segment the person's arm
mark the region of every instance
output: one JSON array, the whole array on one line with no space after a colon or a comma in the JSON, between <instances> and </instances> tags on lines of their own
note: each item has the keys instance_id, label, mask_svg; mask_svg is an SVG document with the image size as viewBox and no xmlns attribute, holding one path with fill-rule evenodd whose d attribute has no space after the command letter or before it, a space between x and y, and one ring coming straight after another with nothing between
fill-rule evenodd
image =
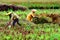
<instances>
[{"instance_id":1,"label":"person's arm","mask_svg":"<svg viewBox=\"0 0 60 40\"><path fill-rule=\"evenodd\" d=\"M36 17L36 14L32 14L33 17Z\"/></svg>"}]
</instances>

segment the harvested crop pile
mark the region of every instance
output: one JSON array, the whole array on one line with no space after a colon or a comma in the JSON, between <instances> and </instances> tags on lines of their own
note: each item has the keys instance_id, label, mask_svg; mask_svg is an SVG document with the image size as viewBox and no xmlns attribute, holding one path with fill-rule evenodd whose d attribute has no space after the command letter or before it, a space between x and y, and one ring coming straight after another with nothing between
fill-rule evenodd
<instances>
[{"instance_id":1,"label":"harvested crop pile","mask_svg":"<svg viewBox=\"0 0 60 40\"><path fill-rule=\"evenodd\" d=\"M37 17L33 17L32 22L36 24L39 24L40 23L40 19Z\"/></svg>"},{"instance_id":2,"label":"harvested crop pile","mask_svg":"<svg viewBox=\"0 0 60 40\"><path fill-rule=\"evenodd\" d=\"M55 23L56 23L60 24L60 20L59 22L60 18L60 14L51 14L47 16L52 18L52 22Z\"/></svg>"},{"instance_id":3,"label":"harvested crop pile","mask_svg":"<svg viewBox=\"0 0 60 40\"><path fill-rule=\"evenodd\" d=\"M19 10L25 11L26 9L26 7L20 6L13 5L9 5L3 4L4 5L0 5L0 11L6 11L10 9L14 10L12 11Z\"/></svg>"},{"instance_id":4,"label":"harvested crop pile","mask_svg":"<svg viewBox=\"0 0 60 40\"><path fill-rule=\"evenodd\" d=\"M32 20L32 22L36 24L43 23L56 23L60 24L60 15L58 14L41 14L37 17L34 17Z\"/></svg>"},{"instance_id":5,"label":"harvested crop pile","mask_svg":"<svg viewBox=\"0 0 60 40\"><path fill-rule=\"evenodd\" d=\"M43 23L48 23L48 21L44 18L33 17L32 22L36 24Z\"/></svg>"}]
</instances>

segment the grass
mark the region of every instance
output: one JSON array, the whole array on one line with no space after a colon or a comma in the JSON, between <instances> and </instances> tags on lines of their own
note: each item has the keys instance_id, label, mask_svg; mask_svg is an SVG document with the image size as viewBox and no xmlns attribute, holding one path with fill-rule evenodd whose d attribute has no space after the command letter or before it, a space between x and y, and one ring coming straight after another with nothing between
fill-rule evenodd
<instances>
[{"instance_id":1,"label":"grass","mask_svg":"<svg viewBox=\"0 0 60 40\"><path fill-rule=\"evenodd\" d=\"M14 3L12 4L19 5L20 5L28 7L55 7L55 6L59 7L60 5L59 3L35 3L28 2L24 3Z\"/></svg>"},{"instance_id":2,"label":"grass","mask_svg":"<svg viewBox=\"0 0 60 40\"><path fill-rule=\"evenodd\" d=\"M31 10L27 10L23 12L24 11L17 10L19 11L12 11L14 12L20 16L20 22L22 26L21 26L18 28L17 26L13 28L11 28L3 29L8 21L9 21L9 17L4 15L7 14L6 11L0 11L0 39L3 40L56 40L54 39L59 40L60 40L60 26L58 24L54 24L50 23L52 24L47 23L43 24L35 24L31 22L26 21L26 17L27 15L30 11ZM47 14L50 13L59 13L60 15L60 9L54 9L56 10L52 9L46 9L42 10L38 9L37 10L36 14L47 13ZM13 10L9 10L9 12L11 11Z\"/></svg>"},{"instance_id":3,"label":"grass","mask_svg":"<svg viewBox=\"0 0 60 40\"><path fill-rule=\"evenodd\" d=\"M59 7L60 5L60 3L58 2L46 2L48 3L40 2L19 2L21 1L17 2L8 2L10 1L7 2L3 0L1 2L0 0L0 4L11 4L23 6L28 7L55 7L55 6Z\"/></svg>"},{"instance_id":4,"label":"grass","mask_svg":"<svg viewBox=\"0 0 60 40\"><path fill-rule=\"evenodd\" d=\"M49 0L51 1L47 0L43 0L45 1L39 0L24 0L26 1L22 0L17 0L19 1L15 0L0 0L2 2L29 2L27 1L34 2L59 2L59 0Z\"/></svg>"}]
</instances>

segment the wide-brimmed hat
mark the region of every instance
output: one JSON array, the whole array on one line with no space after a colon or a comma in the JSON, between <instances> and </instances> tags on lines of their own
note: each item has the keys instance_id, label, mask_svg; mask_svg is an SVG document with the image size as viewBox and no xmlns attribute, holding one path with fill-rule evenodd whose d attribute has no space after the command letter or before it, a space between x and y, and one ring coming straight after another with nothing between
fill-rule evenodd
<instances>
[{"instance_id":1,"label":"wide-brimmed hat","mask_svg":"<svg viewBox=\"0 0 60 40\"><path fill-rule=\"evenodd\" d=\"M9 12L5 15L9 15L13 13L12 12Z\"/></svg>"},{"instance_id":2,"label":"wide-brimmed hat","mask_svg":"<svg viewBox=\"0 0 60 40\"><path fill-rule=\"evenodd\" d=\"M36 9L32 9L32 13L34 10L34 12L38 11Z\"/></svg>"}]
</instances>

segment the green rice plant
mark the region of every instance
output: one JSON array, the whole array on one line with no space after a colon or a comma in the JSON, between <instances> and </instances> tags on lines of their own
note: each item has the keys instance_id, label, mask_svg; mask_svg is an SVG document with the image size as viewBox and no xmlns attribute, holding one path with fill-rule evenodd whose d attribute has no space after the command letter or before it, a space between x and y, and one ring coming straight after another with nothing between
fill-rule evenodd
<instances>
[{"instance_id":1,"label":"green rice plant","mask_svg":"<svg viewBox=\"0 0 60 40\"><path fill-rule=\"evenodd\" d=\"M51 34L50 39L50 40L54 40L55 39L60 40L60 35L56 33L57 34Z\"/></svg>"}]
</instances>

